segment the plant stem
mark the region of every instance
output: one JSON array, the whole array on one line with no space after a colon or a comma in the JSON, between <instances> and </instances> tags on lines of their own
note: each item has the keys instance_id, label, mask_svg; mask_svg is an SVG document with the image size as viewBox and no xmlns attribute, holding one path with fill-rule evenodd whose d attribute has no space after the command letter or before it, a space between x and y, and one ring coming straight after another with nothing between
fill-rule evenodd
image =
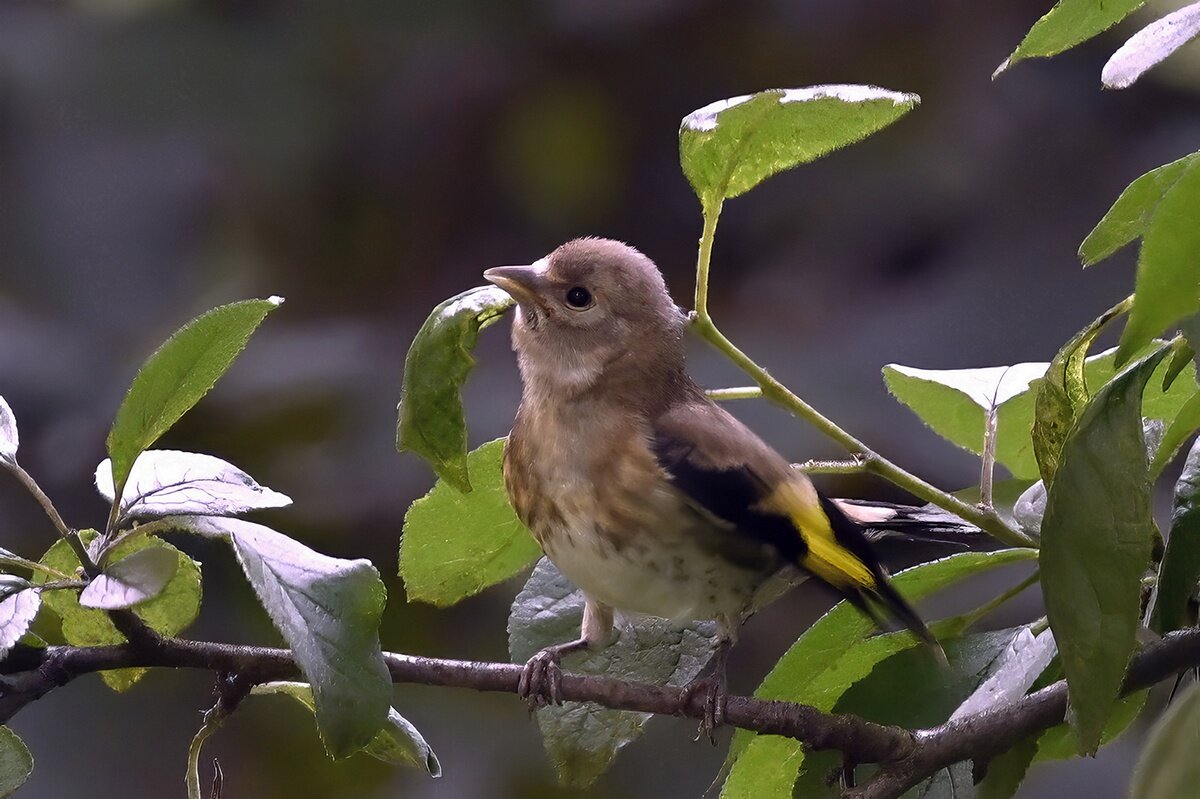
<instances>
[{"instance_id":1,"label":"plant stem","mask_svg":"<svg viewBox=\"0 0 1200 799\"><path fill-rule=\"evenodd\" d=\"M880 476L920 498L956 515L1010 546L1026 547L1035 545L1032 539L1005 523L993 509L972 506L910 473L872 450L864 443L827 418L773 377L718 330L708 312L707 304L708 280L713 240L721 206L719 201L704 208L704 227L698 250L695 308L692 316L693 327L699 335L732 361L756 382L761 389L764 397L803 419L845 448L857 460L862 462L864 470Z\"/></svg>"},{"instance_id":2,"label":"plant stem","mask_svg":"<svg viewBox=\"0 0 1200 799\"><path fill-rule=\"evenodd\" d=\"M738 387L715 389L710 389L705 391L706 395L711 399L715 401L723 401L749 399L757 399L762 397L762 389L757 386L747 386L743 387Z\"/></svg>"},{"instance_id":3,"label":"plant stem","mask_svg":"<svg viewBox=\"0 0 1200 799\"><path fill-rule=\"evenodd\" d=\"M92 560L77 533L66 524L49 498L29 473L14 460L0 459L0 463L9 469L30 494L35 498L55 527L59 535L70 547L89 576L93 577L100 573L98 568Z\"/></svg>"},{"instance_id":4,"label":"plant stem","mask_svg":"<svg viewBox=\"0 0 1200 799\"><path fill-rule=\"evenodd\" d=\"M828 460L811 460L800 463L792 464L792 467L807 474L852 474L861 473L866 470L866 465L863 461L856 459L844 460L846 461Z\"/></svg>"}]
</instances>

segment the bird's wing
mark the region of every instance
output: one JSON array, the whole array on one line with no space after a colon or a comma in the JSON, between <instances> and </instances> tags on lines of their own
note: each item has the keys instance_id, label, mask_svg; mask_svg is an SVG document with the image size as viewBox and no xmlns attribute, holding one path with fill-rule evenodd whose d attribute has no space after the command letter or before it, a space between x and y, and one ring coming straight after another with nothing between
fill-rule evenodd
<instances>
[{"instance_id":1,"label":"bird's wing","mask_svg":"<svg viewBox=\"0 0 1200 799\"><path fill-rule=\"evenodd\" d=\"M876 602L924 639L932 640L924 624L903 598L895 591L860 527L835 504L818 493L807 477L794 469L752 431L714 403L699 399L676 405L653 422L651 444L658 461L675 486L695 506L735 527L738 533L773 546L787 559L819 577L878 620L865 600Z\"/></svg>"}]
</instances>

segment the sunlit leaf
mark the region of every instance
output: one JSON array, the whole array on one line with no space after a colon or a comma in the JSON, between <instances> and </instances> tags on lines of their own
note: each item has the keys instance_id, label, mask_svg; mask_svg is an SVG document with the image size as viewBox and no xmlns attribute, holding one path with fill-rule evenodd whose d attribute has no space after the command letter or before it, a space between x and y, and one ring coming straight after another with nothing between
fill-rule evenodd
<instances>
[{"instance_id":1,"label":"sunlit leaf","mask_svg":"<svg viewBox=\"0 0 1200 799\"><path fill-rule=\"evenodd\" d=\"M1049 492L1041 531L1040 570L1047 615L1057 640L1070 694L1069 718L1081 753L1094 752L1119 691L1129 659L1134 651L1142 577L1148 565L1153 524L1150 503L1150 486L1141 412L1141 396L1148 380L1169 349L1164 344L1116 377L1093 397L1063 447L1061 464Z\"/></svg>"},{"instance_id":2,"label":"sunlit leaf","mask_svg":"<svg viewBox=\"0 0 1200 799\"><path fill-rule=\"evenodd\" d=\"M12 795L26 782L32 771L34 763L31 753L21 739L8 726L0 726L0 799L4 799Z\"/></svg>"},{"instance_id":3,"label":"sunlit leaf","mask_svg":"<svg viewBox=\"0 0 1200 799\"><path fill-rule=\"evenodd\" d=\"M196 532L229 540L256 595L293 652L296 662L314 689L317 721L327 750L333 757L342 758L368 745L385 722L391 694L391 679L382 655L377 631L387 595L374 566L365 559L347 560L325 556L270 528L236 519L212 517L182 518L179 523Z\"/></svg>"},{"instance_id":4,"label":"sunlit leaf","mask_svg":"<svg viewBox=\"0 0 1200 799\"><path fill-rule=\"evenodd\" d=\"M289 497L260 485L244 471L218 458L204 454L164 450L147 450L137 458L127 480L121 502L122 517L146 519L174 515L198 515L231 516L254 510L283 507L292 503ZM114 497L111 461L106 459L98 465L95 474L95 484L99 493L110 503Z\"/></svg>"},{"instance_id":5,"label":"sunlit leaf","mask_svg":"<svg viewBox=\"0 0 1200 799\"><path fill-rule=\"evenodd\" d=\"M1172 799L1193 796L1200 781L1200 758L1196 757L1200 749L1200 685L1193 684L1172 702L1153 728L1135 768L1129 795L1131 799Z\"/></svg>"},{"instance_id":6,"label":"sunlit leaf","mask_svg":"<svg viewBox=\"0 0 1200 799\"><path fill-rule=\"evenodd\" d=\"M510 577L534 562L540 554L539 546L517 517L508 500L501 469L504 439L486 443L469 455L467 462L474 478L474 490L466 495L440 481L429 494L413 503L406 515L399 560L401 576L409 599L446 607Z\"/></svg>"},{"instance_id":7,"label":"sunlit leaf","mask_svg":"<svg viewBox=\"0 0 1200 799\"><path fill-rule=\"evenodd\" d=\"M777 89L721 100L694 111L683 119L680 129L680 156L682 168L707 213L711 212L723 199L739 196L773 174L813 160L862 139L900 118L919 103L919 96L864 85L828 85L794 89Z\"/></svg>"},{"instance_id":8,"label":"sunlit leaf","mask_svg":"<svg viewBox=\"0 0 1200 799\"><path fill-rule=\"evenodd\" d=\"M1026 58L1052 56L1068 49L1108 29L1144 4L1145 0L1061 0L1051 10L1035 23L1017 48L995 71L993 77Z\"/></svg>"},{"instance_id":9,"label":"sunlit leaf","mask_svg":"<svg viewBox=\"0 0 1200 799\"><path fill-rule=\"evenodd\" d=\"M385 762L398 763L423 769L433 777L440 777L442 772L438 758L416 727L393 708L389 708L387 720L384 726L360 752ZM311 684L299 682L282 681L255 685L250 692L255 695L277 694L291 697L315 714L316 706Z\"/></svg>"},{"instance_id":10,"label":"sunlit leaf","mask_svg":"<svg viewBox=\"0 0 1200 799\"><path fill-rule=\"evenodd\" d=\"M985 711L1022 697L1047 667L1057 652L1052 632L1047 630L1035 636L1027 627L1018 631L996 663L994 669L972 694L955 710L949 719L954 720Z\"/></svg>"},{"instance_id":11,"label":"sunlit leaf","mask_svg":"<svg viewBox=\"0 0 1200 799\"><path fill-rule=\"evenodd\" d=\"M27 580L10 575L0 575L0 661L12 647L25 636L41 605L40 590L31 586Z\"/></svg>"},{"instance_id":12,"label":"sunlit leaf","mask_svg":"<svg viewBox=\"0 0 1200 799\"><path fill-rule=\"evenodd\" d=\"M118 410L107 440L108 453L111 458L114 482L123 485L138 454L151 445L208 392L245 346L250 336L268 314L282 303L282 298L274 297L266 300L249 300L218 307L194 319L172 335L143 364Z\"/></svg>"},{"instance_id":13,"label":"sunlit leaf","mask_svg":"<svg viewBox=\"0 0 1200 799\"><path fill-rule=\"evenodd\" d=\"M1200 392L1192 396L1181 408L1179 412L1166 428L1161 441L1153 458L1150 468L1151 479L1156 480L1168 464L1175 458L1182 446L1200 427Z\"/></svg>"},{"instance_id":14,"label":"sunlit leaf","mask_svg":"<svg viewBox=\"0 0 1200 799\"><path fill-rule=\"evenodd\" d=\"M646 616L630 623L613 643L601 651L567 657L564 667L575 673L597 674L629 680L683 686L699 673L712 656L716 631L712 622L695 622L684 627L662 619ZM567 702L563 705L543 707L536 713L545 746L561 780L575 787L586 787L604 772L622 747L640 737L650 714L613 710L590 703ZM508 625L510 654L514 662L524 662L542 648L578 638L584 605L582 594L546 559L542 559L513 603Z\"/></svg>"},{"instance_id":15,"label":"sunlit leaf","mask_svg":"<svg viewBox=\"0 0 1200 799\"><path fill-rule=\"evenodd\" d=\"M1188 166L1173 185L1163 195L1143 235L1135 284L1135 300L1119 344L1116 363L1121 366L1163 331L1200 311L1200 280L1197 276L1196 262L1200 255L1200 224L1196 224L1196 208L1200 206L1200 160Z\"/></svg>"},{"instance_id":16,"label":"sunlit leaf","mask_svg":"<svg viewBox=\"0 0 1200 799\"><path fill-rule=\"evenodd\" d=\"M154 630L166 636L174 636L186 629L198 615L201 596L200 568L198 563L166 542L152 536L141 535L127 539L113 549L109 556L110 561L117 562L122 558L149 548L159 548L174 553L178 561L177 571L164 590L153 598L135 607L132 611ZM92 646L123 643L126 639L114 626L105 611L81 606L78 593L71 590L44 591L43 603L61 617L61 632L66 642L76 646ZM58 540L43 557L41 562L60 572L74 573L80 565L74 553L64 540ZM132 685L146 672L142 667L101 672L102 679L114 690L123 691ZM79 533L85 544L91 543L97 536L96 531L86 530ZM45 575L35 575L34 582L43 583L46 579Z\"/></svg>"},{"instance_id":17,"label":"sunlit leaf","mask_svg":"<svg viewBox=\"0 0 1200 799\"><path fill-rule=\"evenodd\" d=\"M103 573L92 580L79 596L79 604L86 608L97 608L109 610L130 608L154 598L163 592L178 570L179 562L176 552L165 548L150 547L132 553L120 560L110 561Z\"/></svg>"},{"instance_id":18,"label":"sunlit leaf","mask_svg":"<svg viewBox=\"0 0 1200 799\"><path fill-rule=\"evenodd\" d=\"M1200 3L1194 3L1175 11L1150 24L1135 34L1113 54L1103 68L1101 76L1103 85L1112 89L1123 89L1133 84L1141 75L1200 34Z\"/></svg>"},{"instance_id":19,"label":"sunlit leaf","mask_svg":"<svg viewBox=\"0 0 1200 799\"><path fill-rule=\"evenodd\" d=\"M405 361L401 402L398 407L397 448L401 451L411 450L428 462L439 477L463 493L471 491L467 460L467 432L461 390L475 364L473 353L480 331L501 317L514 301L508 293L494 285L471 289L443 302L433 310L414 338Z\"/></svg>"},{"instance_id":20,"label":"sunlit leaf","mask_svg":"<svg viewBox=\"0 0 1200 799\"><path fill-rule=\"evenodd\" d=\"M19 436L15 416L5 399L0 395L0 460L14 462L19 445Z\"/></svg>"},{"instance_id":21,"label":"sunlit leaf","mask_svg":"<svg viewBox=\"0 0 1200 799\"><path fill-rule=\"evenodd\" d=\"M754 694L759 698L800 702L829 712L850 686L871 672L877 663L899 649L888 650L884 643L860 647L853 645L867 638L874 629L873 623L844 601L835 607L808 629L776 664ZM731 767L722 792L723 799L763 799L792 796L792 787L806 762L802 744L792 739L737 731L730 749ZM1035 559L1035 549L1010 549L987 553L963 553L915 567L895 576L896 587L913 603L962 579L1002 565ZM890 636L874 636L870 641L891 642L901 649L914 645L907 633Z\"/></svg>"}]
</instances>

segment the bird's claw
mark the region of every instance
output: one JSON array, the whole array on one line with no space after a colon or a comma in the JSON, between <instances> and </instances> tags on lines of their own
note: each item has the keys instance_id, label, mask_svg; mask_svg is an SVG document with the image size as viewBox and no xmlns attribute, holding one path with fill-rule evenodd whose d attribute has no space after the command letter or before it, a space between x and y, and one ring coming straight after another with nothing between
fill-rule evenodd
<instances>
[{"instance_id":1,"label":"bird's claw","mask_svg":"<svg viewBox=\"0 0 1200 799\"><path fill-rule=\"evenodd\" d=\"M710 675L707 677L695 679L682 689L680 697L681 704L688 704L693 697L702 692L704 693L704 710L694 741L698 741L705 736L713 746L717 744L715 731L725 723L726 700L727 694L723 679L716 675Z\"/></svg>"},{"instance_id":2,"label":"bird's claw","mask_svg":"<svg viewBox=\"0 0 1200 799\"><path fill-rule=\"evenodd\" d=\"M549 648L540 651L527 661L522 671L518 686L518 695L527 702L531 713L550 704L562 705L561 688L562 674L560 666L561 655L557 649Z\"/></svg>"}]
</instances>

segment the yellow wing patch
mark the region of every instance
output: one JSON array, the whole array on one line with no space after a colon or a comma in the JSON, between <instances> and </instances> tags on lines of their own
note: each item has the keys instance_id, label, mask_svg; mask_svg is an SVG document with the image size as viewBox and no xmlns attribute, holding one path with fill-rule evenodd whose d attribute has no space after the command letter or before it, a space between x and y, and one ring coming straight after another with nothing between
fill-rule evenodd
<instances>
[{"instance_id":1,"label":"yellow wing patch","mask_svg":"<svg viewBox=\"0 0 1200 799\"><path fill-rule=\"evenodd\" d=\"M853 553L838 542L828 518L821 507L815 489L807 479L789 479L781 484L761 503L762 509L788 517L807 546L807 552L801 563L804 568L835 587L844 588L852 586L870 589L875 588L875 578L865 564Z\"/></svg>"}]
</instances>

